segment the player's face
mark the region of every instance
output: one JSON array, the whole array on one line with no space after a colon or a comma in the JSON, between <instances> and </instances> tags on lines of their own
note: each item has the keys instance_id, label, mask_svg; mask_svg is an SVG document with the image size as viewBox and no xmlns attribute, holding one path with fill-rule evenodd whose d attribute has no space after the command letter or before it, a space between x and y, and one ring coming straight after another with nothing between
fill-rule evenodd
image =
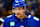
<instances>
[{"instance_id":1,"label":"player's face","mask_svg":"<svg viewBox=\"0 0 40 27\"><path fill-rule=\"evenodd\" d=\"M14 8L15 13L18 18L19 18L25 14L25 9L22 7L16 7L18 8Z\"/></svg>"}]
</instances>

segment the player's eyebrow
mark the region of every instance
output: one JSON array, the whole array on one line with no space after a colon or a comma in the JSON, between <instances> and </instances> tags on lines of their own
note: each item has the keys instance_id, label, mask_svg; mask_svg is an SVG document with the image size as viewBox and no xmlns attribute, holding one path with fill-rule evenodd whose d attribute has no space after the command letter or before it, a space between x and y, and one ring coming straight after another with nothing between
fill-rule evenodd
<instances>
[{"instance_id":1,"label":"player's eyebrow","mask_svg":"<svg viewBox=\"0 0 40 27\"><path fill-rule=\"evenodd\" d=\"M24 7L19 7L22 8L24 9Z\"/></svg>"},{"instance_id":2,"label":"player's eyebrow","mask_svg":"<svg viewBox=\"0 0 40 27\"><path fill-rule=\"evenodd\" d=\"M19 8L24 9L24 7L21 7Z\"/></svg>"}]
</instances>

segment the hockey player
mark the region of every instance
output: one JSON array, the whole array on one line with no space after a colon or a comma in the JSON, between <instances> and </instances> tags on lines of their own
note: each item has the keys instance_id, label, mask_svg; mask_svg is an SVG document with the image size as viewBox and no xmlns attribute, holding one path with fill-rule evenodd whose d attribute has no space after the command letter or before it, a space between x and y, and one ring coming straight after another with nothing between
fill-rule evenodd
<instances>
[{"instance_id":1,"label":"hockey player","mask_svg":"<svg viewBox=\"0 0 40 27\"><path fill-rule=\"evenodd\" d=\"M28 15L25 14L26 8L26 4L24 0L15 0L12 6L12 12L16 13L15 14L7 16L4 22L3 27L40 27L39 23L40 25L39 20L38 18L34 16Z\"/></svg>"}]
</instances>

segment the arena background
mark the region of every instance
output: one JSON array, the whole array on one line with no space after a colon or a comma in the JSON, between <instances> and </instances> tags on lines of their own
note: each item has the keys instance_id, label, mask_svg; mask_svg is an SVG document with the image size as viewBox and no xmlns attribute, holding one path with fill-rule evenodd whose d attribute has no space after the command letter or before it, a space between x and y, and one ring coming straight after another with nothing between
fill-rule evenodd
<instances>
[{"instance_id":1,"label":"arena background","mask_svg":"<svg viewBox=\"0 0 40 27\"><path fill-rule=\"evenodd\" d=\"M3 22L4 19L9 15L15 14L13 13L12 12L12 5L14 1L15 0L0 0L0 26L2 26ZM26 7L27 9L26 10L26 14L29 14L27 15L32 14L30 15L35 16L39 18L40 20L40 0L25 0L27 5Z\"/></svg>"}]
</instances>

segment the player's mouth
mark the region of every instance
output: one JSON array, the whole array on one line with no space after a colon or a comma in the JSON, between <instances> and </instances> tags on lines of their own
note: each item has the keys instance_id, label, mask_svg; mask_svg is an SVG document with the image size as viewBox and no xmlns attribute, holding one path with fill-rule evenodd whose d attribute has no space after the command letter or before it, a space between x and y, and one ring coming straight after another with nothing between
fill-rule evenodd
<instances>
[{"instance_id":1,"label":"player's mouth","mask_svg":"<svg viewBox=\"0 0 40 27\"><path fill-rule=\"evenodd\" d=\"M20 15L18 12L17 15Z\"/></svg>"}]
</instances>

